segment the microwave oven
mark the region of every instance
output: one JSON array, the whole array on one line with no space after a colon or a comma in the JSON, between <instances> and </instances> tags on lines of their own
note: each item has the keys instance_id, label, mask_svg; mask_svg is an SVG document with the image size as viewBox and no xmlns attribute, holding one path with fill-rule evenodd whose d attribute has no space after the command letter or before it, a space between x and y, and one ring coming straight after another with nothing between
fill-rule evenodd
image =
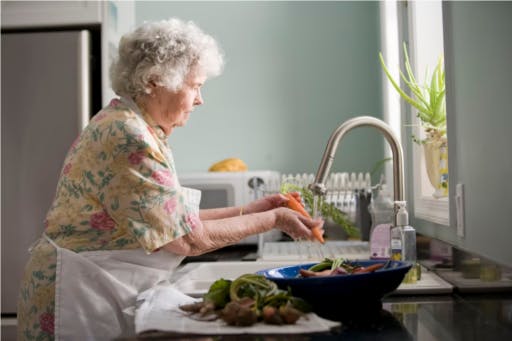
<instances>
[{"instance_id":1,"label":"microwave oven","mask_svg":"<svg viewBox=\"0 0 512 341\"><path fill-rule=\"evenodd\" d=\"M279 192L280 182L280 173L276 171L266 170L257 171L231 172L194 172L178 174L178 180L182 186L196 189L201 191L200 209L204 209L237 206L242 206L267 194ZM276 241L282 238L281 232L275 229L264 233L264 241ZM251 236L241 241L240 244L257 244L258 240L257 236Z\"/></svg>"}]
</instances>

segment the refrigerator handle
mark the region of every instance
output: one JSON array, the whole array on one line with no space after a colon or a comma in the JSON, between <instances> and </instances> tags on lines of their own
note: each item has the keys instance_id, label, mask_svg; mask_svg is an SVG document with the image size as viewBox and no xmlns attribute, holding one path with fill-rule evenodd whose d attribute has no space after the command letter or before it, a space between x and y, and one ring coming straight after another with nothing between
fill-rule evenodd
<instances>
[{"instance_id":1,"label":"refrigerator handle","mask_svg":"<svg viewBox=\"0 0 512 341\"><path fill-rule=\"evenodd\" d=\"M78 106L77 110L78 116L78 128L80 133L89 122L91 106L90 100L91 96L90 63L90 33L86 30L81 30L79 35L78 54L78 63L79 67L78 74L78 102L77 100Z\"/></svg>"}]
</instances>

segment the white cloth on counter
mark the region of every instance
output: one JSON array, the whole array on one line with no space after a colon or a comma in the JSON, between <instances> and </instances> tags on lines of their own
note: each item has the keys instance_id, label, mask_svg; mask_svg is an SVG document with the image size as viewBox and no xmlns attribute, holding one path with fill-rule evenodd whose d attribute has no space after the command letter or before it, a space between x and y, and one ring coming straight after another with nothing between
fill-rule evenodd
<instances>
[{"instance_id":1,"label":"white cloth on counter","mask_svg":"<svg viewBox=\"0 0 512 341\"><path fill-rule=\"evenodd\" d=\"M137 307L135 311L135 330L137 334L148 331L154 331L180 333L209 335L226 334L294 334L320 332L328 331L335 327L341 323L324 319L313 313L307 314L299 319L295 324L289 325L271 325L260 322L252 326L244 327L230 326L220 319L213 321L198 321L188 317L186 312L181 311L178 306L199 301L202 299L193 298L182 293L171 285L159 285L140 293L137 299Z\"/></svg>"}]
</instances>

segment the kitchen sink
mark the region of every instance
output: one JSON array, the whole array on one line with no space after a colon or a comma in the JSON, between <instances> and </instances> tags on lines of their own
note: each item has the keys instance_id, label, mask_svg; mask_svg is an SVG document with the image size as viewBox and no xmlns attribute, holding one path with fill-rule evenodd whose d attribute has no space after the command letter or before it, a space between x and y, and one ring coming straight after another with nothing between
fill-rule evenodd
<instances>
[{"instance_id":1,"label":"kitchen sink","mask_svg":"<svg viewBox=\"0 0 512 341\"><path fill-rule=\"evenodd\" d=\"M242 275L248 273L254 273L260 270L289 265L294 265L301 262L295 261L281 261L277 262L267 261L230 261L228 262L205 262L189 263L180 268L171 276L171 281L178 290L190 296L196 297L200 297L209 290L208 289L213 282L221 278L233 280Z\"/></svg>"},{"instance_id":2,"label":"kitchen sink","mask_svg":"<svg viewBox=\"0 0 512 341\"><path fill-rule=\"evenodd\" d=\"M221 278L233 280L243 274L250 273L254 273L261 270L290 265L315 262L311 260L297 261L261 261L236 261L214 262L203 262L189 263L177 269L173 274L170 280L176 288L185 294L194 297L201 297L206 293L213 282ZM453 286L432 272L423 268L421 280L413 284L402 283L392 295L444 294L450 294L453 290Z\"/></svg>"}]
</instances>

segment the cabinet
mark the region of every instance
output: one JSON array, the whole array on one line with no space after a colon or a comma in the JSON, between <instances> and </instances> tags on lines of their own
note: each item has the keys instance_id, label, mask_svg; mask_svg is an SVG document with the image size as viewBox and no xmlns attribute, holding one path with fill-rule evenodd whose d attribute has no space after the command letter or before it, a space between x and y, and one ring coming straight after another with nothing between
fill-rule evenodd
<instances>
[{"instance_id":1,"label":"cabinet","mask_svg":"<svg viewBox=\"0 0 512 341\"><path fill-rule=\"evenodd\" d=\"M102 99L103 106L115 95L110 87L109 68L116 51L118 42L123 34L133 29L135 22L135 8L134 1L123 1L1 1L1 21L2 31L37 30L51 31L66 28L82 28L96 26L100 26L101 32L101 77Z\"/></svg>"},{"instance_id":2,"label":"cabinet","mask_svg":"<svg viewBox=\"0 0 512 341\"><path fill-rule=\"evenodd\" d=\"M100 1L2 1L1 5L2 13L2 28L51 27L55 26L93 24L102 22L102 7L104 7L104 2Z\"/></svg>"}]
</instances>

